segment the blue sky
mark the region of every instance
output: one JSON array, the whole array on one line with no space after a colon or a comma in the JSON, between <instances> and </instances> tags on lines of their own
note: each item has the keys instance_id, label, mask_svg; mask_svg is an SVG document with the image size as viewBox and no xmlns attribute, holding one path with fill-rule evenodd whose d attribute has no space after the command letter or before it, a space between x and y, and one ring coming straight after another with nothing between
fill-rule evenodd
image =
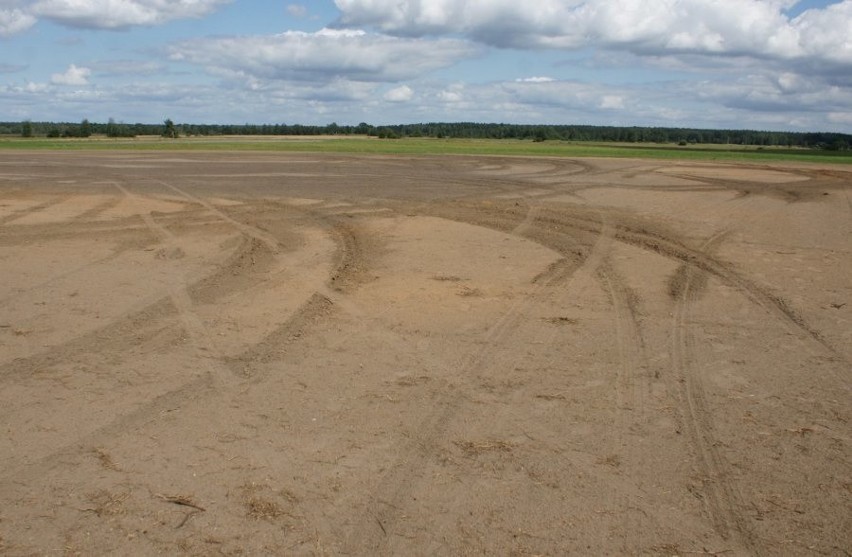
<instances>
[{"instance_id":1,"label":"blue sky","mask_svg":"<svg viewBox=\"0 0 852 557\"><path fill-rule=\"evenodd\" d=\"M663 126L852 132L852 0L452 0L318 0L309 2L264 0L0 0L0 120L106 121L158 123L167 118L186 123L229 123L378 124L441 121Z\"/></svg>"}]
</instances>

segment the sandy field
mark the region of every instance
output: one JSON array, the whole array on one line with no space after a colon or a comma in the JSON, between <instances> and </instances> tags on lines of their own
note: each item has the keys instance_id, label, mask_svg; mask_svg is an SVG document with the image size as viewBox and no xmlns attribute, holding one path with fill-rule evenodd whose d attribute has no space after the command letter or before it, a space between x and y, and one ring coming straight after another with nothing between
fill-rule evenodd
<instances>
[{"instance_id":1,"label":"sandy field","mask_svg":"<svg viewBox=\"0 0 852 557\"><path fill-rule=\"evenodd\" d=\"M5 555L298 554L331 555L849 555L852 548L852 169L842 166L716 164L641 160L414 157L237 153L65 153L1 152L0 165L0 553Z\"/></svg>"}]
</instances>

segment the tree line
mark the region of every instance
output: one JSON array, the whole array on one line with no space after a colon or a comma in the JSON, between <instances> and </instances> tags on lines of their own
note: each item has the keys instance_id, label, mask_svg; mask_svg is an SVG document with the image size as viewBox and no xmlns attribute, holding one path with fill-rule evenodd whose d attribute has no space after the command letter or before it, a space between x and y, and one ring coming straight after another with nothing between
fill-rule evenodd
<instances>
[{"instance_id":1,"label":"tree line","mask_svg":"<svg viewBox=\"0 0 852 557\"><path fill-rule=\"evenodd\" d=\"M773 147L798 147L842 151L852 149L852 135L832 132L794 132L629 126L557 125L531 125L463 122L449 123L425 123L377 126L362 122L356 126L333 123L325 125L277 124L176 124L169 118L163 124L119 123L111 119L105 123L90 122L85 118L81 123L55 122L0 122L0 135L16 135L26 137L88 137L94 135L110 137L132 137L146 135L160 135L165 137L243 135L290 135L301 136L324 135L364 135L390 139L410 137L490 139L513 139L539 141L555 140L600 142L702 144L722 144Z\"/></svg>"}]
</instances>

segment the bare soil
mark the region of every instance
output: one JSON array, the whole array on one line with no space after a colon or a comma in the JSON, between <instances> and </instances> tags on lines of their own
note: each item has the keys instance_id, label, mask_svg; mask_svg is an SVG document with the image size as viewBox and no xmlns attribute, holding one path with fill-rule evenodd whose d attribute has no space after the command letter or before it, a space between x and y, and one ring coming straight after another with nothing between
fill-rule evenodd
<instances>
[{"instance_id":1,"label":"bare soil","mask_svg":"<svg viewBox=\"0 0 852 557\"><path fill-rule=\"evenodd\" d=\"M198 554L452 555L482 553L524 555L604 554L849 555L852 542L852 171L839 167L466 157L396 157L288 154L6 153L0 156L0 553L9 555Z\"/></svg>"}]
</instances>

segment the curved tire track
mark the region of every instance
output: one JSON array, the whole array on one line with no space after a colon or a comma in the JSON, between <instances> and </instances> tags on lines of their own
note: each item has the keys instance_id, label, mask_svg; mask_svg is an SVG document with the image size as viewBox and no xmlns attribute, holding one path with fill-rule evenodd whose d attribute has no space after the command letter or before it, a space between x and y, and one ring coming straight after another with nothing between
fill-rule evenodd
<instances>
[{"instance_id":1,"label":"curved tire track","mask_svg":"<svg viewBox=\"0 0 852 557\"><path fill-rule=\"evenodd\" d=\"M378 553L386 550L387 533L395 528L402 507L417 482L417 471L434 455L442 437L452 422L459 414L466 399L465 394L454 387L438 394L433 402L435 409L424 417L405 446L378 483L370 499L379 502L381 506L367 509L350 529L343 547L345 553L362 553L365 548ZM489 328L479 348L467 355L458 366L457 377L475 376L477 370L491 366L494 349L515 333L521 321L537 303L550 305L549 297L553 290L568 281L579 268L588 268L592 273L603 260L608 249L608 239L599 232L592 246L579 256L573 251L574 264L569 267L559 262L548 272L539 276L528 293L516 302ZM496 227L490 220L490 226L502 231L511 231L517 227L517 219L503 215ZM453 220L481 226L477 219L466 219L455 213ZM534 216L527 222L530 235L537 229ZM443 211L427 210L428 214L439 214Z\"/></svg>"},{"instance_id":2,"label":"curved tire track","mask_svg":"<svg viewBox=\"0 0 852 557\"><path fill-rule=\"evenodd\" d=\"M760 554L756 539L743 512L745 506L740 493L731 477L731 469L716 447L718 437L713 426L712 413L708 406L700 373L694 368L695 338L689 323L692 304L695 298L695 292L692 287L693 276L686 273L673 315L671 336L672 340L671 359L673 375L678 378L683 423L688 437L696 452L696 462L703 485L702 498L715 530L725 539L732 539L750 554Z\"/></svg>"}]
</instances>

